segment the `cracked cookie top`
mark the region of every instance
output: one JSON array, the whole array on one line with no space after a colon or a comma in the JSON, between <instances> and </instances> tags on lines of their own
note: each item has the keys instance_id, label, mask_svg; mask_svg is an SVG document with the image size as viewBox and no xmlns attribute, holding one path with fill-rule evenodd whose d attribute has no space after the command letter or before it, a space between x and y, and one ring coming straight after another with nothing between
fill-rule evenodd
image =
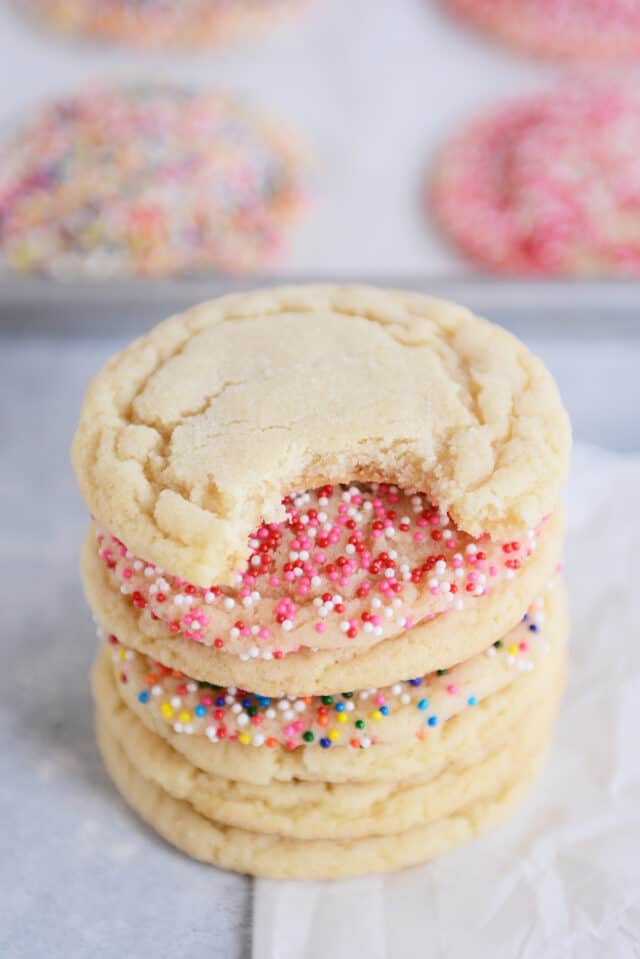
<instances>
[{"instance_id":1,"label":"cracked cookie top","mask_svg":"<svg viewBox=\"0 0 640 959\"><path fill-rule=\"evenodd\" d=\"M110 360L89 387L71 454L80 488L95 519L146 560L201 586L232 583L251 555L250 534L262 524L285 519L283 500L294 490L307 490L334 483L389 482L405 490L422 491L469 536L506 536L536 525L556 505L567 468L571 431L555 385L545 367L512 336L461 307L420 295L359 287L305 286L277 288L222 297L167 320Z\"/></svg>"}]
</instances>

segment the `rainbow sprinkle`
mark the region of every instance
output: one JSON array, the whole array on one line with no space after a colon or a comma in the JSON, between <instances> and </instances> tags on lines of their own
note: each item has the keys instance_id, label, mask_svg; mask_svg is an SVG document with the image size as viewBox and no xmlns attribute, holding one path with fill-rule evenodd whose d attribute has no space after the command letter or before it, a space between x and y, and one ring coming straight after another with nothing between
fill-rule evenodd
<instances>
[{"instance_id":1,"label":"rainbow sprinkle","mask_svg":"<svg viewBox=\"0 0 640 959\"><path fill-rule=\"evenodd\" d=\"M121 644L113 634L105 638L112 648L114 672L119 682L143 706L165 721L176 734L206 735L211 742L229 741L249 745L294 749L301 746L368 748L385 740L384 723L400 711L411 714L403 726L403 734L423 739L426 733L465 709L474 707L495 688L496 678L500 670L505 683L509 681L509 672L530 672L539 657L549 650L549 640L540 638L544 624L544 600L538 599L529 608L527 615L507 637L482 654L452 668L414 678L386 687L321 696L297 697L268 697L232 687L223 687L195 680ZM494 659L495 667L489 674L481 667L487 656ZM534 642L525 641L531 622L537 626Z\"/></svg>"}]
</instances>

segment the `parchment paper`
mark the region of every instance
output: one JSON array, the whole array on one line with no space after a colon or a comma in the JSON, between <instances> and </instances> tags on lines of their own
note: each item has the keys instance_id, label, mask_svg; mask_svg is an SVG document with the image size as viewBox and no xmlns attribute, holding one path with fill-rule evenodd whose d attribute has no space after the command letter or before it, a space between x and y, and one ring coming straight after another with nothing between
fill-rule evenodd
<instances>
[{"instance_id":1,"label":"parchment paper","mask_svg":"<svg viewBox=\"0 0 640 959\"><path fill-rule=\"evenodd\" d=\"M546 772L519 813L505 825L430 864L394 875L328 883L258 881L255 886L253 959L339 959L400 957L522 959L578 957L582 959L624 959L640 955L640 579L634 571L640 559L640 458L625 458L583 446L575 451L568 497L570 524L566 560L573 623L569 682Z\"/></svg>"}]
</instances>

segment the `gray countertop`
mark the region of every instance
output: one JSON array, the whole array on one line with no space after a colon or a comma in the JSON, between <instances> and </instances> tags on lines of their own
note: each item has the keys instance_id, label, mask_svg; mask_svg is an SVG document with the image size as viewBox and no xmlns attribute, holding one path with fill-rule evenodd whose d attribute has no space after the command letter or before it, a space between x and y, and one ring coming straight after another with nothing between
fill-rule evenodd
<instances>
[{"instance_id":1,"label":"gray countertop","mask_svg":"<svg viewBox=\"0 0 640 959\"><path fill-rule=\"evenodd\" d=\"M0 747L5 771L0 782L0 817L2 821L0 952L4 959L141 956L213 954L231 958L249 954L250 882L245 878L208 869L177 854L138 823L119 799L104 772L95 747L88 674L96 646L94 627L80 588L77 553L88 516L74 485L68 459L69 442L87 380L117 344L109 340L78 342L56 340L0 341L2 468L0 474L0 575L4 596L3 654Z\"/></svg>"}]
</instances>

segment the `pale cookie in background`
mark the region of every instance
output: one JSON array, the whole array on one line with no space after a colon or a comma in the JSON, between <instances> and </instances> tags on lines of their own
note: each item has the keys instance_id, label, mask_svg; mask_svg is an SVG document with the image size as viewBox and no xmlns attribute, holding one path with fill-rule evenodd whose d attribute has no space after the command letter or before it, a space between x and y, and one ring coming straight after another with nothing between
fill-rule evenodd
<instances>
[{"instance_id":1,"label":"pale cookie in background","mask_svg":"<svg viewBox=\"0 0 640 959\"><path fill-rule=\"evenodd\" d=\"M131 764L115 738L99 725L98 741L107 770L121 794L137 813L169 842L195 858L227 869L272 878L336 879L354 875L390 871L427 861L459 843L472 838L509 815L522 800L539 771L545 756L545 749L523 763L517 758L510 783L500 788L489 798L467 805L449 817L393 835L353 840L298 840L266 835L216 824L201 815L186 801L173 798L154 783L144 778Z\"/></svg>"},{"instance_id":2,"label":"pale cookie in background","mask_svg":"<svg viewBox=\"0 0 640 959\"><path fill-rule=\"evenodd\" d=\"M143 559L201 586L232 583L249 558L248 536L262 523L283 519L282 499L296 490L314 489L327 483L384 481L426 493L458 528L472 535L510 536L535 526L556 507L568 464L570 430L554 381L540 361L512 336L458 306L415 294L356 287L304 286L286 287L223 297L168 320L110 360L89 388L73 447L73 461L80 488L94 518Z\"/></svg>"},{"instance_id":3,"label":"pale cookie in background","mask_svg":"<svg viewBox=\"0 0 640 959\"><path fill-rule=\"evenodd\" d=\"M137 0L23 0L17 4L53 28L69 34L122 43L134 46L167 49L195 48L226 45L273 28L274 24L300 10L303 5L301 0L162 0L158 2L141 2Z\"/></svg>"},{"instance_id":4,"label":"pale cookie in background","mask_svg":"<svg viewBox=\"0 0 640 959\"><path fill-rule=\"evenodd\" d=\"M554 575L561 557L564 529L564 511L559 507L548 522L534 554L517 576L496 586L489 596L475 600L464 608L437 617L381 642L364 652L351 649L347 644L340 650L299 652L268 661L256 658L244 661L239 657L172 634L165 624L153 618L148 609L138 609L122 594L99 556L93 534L86 536L82 559L82 576L86 596L102 629L117 636L121 642L196 679L226 686L234 685L267 695L312 695L375 686L380 686L454 665L480 652L502 637L519 622L531 600L542 593Z\"/></svg>"}]
</instances>

